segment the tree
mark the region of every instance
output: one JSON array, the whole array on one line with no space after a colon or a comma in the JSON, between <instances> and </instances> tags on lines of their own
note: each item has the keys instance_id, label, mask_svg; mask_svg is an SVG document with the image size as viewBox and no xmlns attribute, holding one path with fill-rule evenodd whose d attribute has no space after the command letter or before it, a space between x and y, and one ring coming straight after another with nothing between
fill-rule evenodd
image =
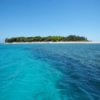
<instances>
[{"instance_id":1,"label":"tree","mask_svg":"<svg viewBox=\"0 0 100 100\"><path fill-rule=\"evenodd\" d=\"M6 38L5 41L6 42L10 43L15 42L32 42L45 41L54 41L52 42L61 41L88 41L86 37L73 35L70 35L66 37L62 36L51 36L43 37L39 36L31 37L20 37Z\"/></svg>"}]
</instances>

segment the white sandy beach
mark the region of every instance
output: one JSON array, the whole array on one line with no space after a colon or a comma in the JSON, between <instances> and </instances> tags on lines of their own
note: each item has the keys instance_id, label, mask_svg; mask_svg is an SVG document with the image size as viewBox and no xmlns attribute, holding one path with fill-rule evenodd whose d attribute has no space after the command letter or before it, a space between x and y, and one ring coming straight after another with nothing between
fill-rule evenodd
<instances>
[{"instance_id":1,"label":"white sandy beach","mask_svg":"<svg viewBox=\"0 0 100 100\"><path fill-rule=\"evenodd\" d=\"M7 43L3 43L6 44L100 44L100 42L90 42L92 41L85 42L75 41L77 42L73 41L69 42L65 42L61 41L63 42L19 42Z\"/></svg>"}]
</instances>

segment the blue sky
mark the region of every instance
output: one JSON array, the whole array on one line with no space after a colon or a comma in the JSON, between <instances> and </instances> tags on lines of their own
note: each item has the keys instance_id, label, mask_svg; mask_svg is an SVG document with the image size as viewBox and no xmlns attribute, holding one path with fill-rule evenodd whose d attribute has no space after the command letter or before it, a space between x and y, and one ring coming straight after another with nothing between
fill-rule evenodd
<instances>
[{"instance_id":1,"label":"blue sky","mask_svg":"<svg viewBox=\"0 0 100 100\"><path fill-rule=\"evenodd\" d=\"M68 36L66 35L72 34L85 36L90 40L96 41L100 41L100 0L0 0L0 41L5 41L3 40L7 37L26 36L34 36L41 35L39 36L57 35Z\"/></svg>"}]
</instances>

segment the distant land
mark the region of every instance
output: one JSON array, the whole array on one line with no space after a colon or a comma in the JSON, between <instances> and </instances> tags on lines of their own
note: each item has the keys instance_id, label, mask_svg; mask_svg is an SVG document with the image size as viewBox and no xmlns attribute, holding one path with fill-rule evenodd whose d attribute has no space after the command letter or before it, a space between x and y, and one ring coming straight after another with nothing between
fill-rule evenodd
<instances>
[{"instance_id":1,"label":"distant land","mask_svg":"<svg viewBox=\"0 0 100 100\"><path fill-rule=\"evenodd\" d=\"M7 38L5 39L5 43L9 43L18 42L69 42L74 41L87 42L89 41L86 37L82 36L70 35L68 36L47 36L45 37L41 36L27 37L17 37Z\"/></svg>"}]
</instances>

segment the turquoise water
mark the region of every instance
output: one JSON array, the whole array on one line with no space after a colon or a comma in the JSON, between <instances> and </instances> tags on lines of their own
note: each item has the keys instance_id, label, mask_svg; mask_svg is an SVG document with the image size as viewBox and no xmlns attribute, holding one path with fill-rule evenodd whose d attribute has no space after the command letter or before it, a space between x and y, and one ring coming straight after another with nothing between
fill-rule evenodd
<instances>
[{"instance_id":1,"label":"turquoise water","mask_svg":"<svg viewBox=\"0 0 100 100\"><path fill-rule=\"evenodd\" d=\"M100 100L100 44L21 44L11 45L1 44L0 47L0 100Z\"/></svg>"}]
</instances>

